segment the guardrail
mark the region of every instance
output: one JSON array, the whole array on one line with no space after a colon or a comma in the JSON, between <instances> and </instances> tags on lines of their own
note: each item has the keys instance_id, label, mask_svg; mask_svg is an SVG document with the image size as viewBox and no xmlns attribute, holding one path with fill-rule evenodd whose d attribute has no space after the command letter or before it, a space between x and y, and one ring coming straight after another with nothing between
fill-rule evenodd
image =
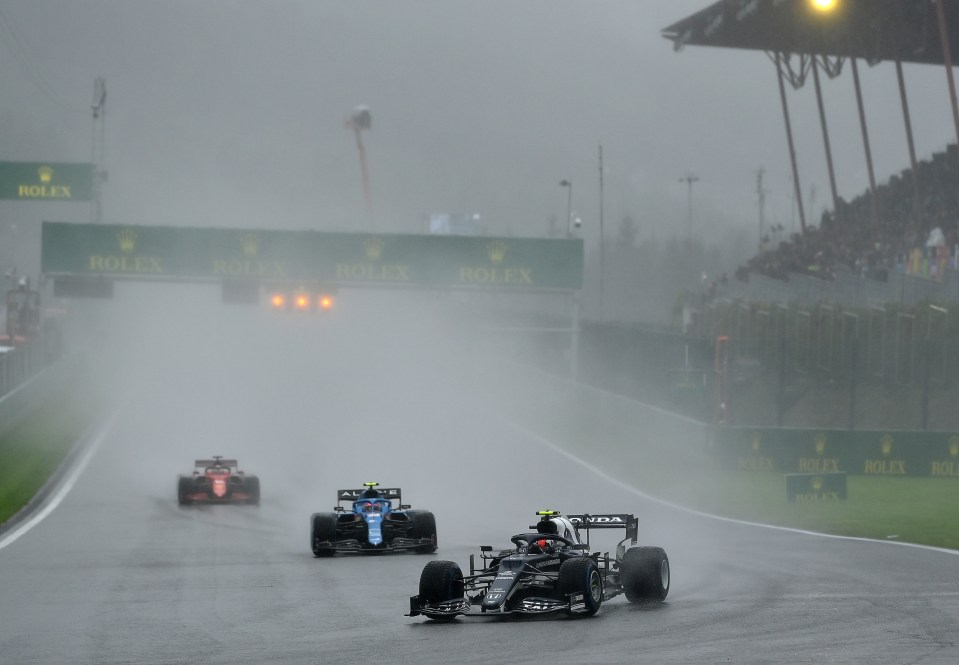
<instances>
[{"instance_id":1,"label":"guardrail","mask_svg":"<svg viewBox=\"0 0 959 665\"><path fill-rule=\"evenodd\" d=\"M34 343L7 349L0 354L0 397L6 395L24 383L48 364L46 354L42 344Z\"/></svg>"},{"instance_id":2,"label":"guardrail","mask_svg":"<svg viewBox=\"0 0 959 665\"><path fill-rule=\"evenodd\" d=\"M43 400L55 388L63 386L65 382L71 380L73 373L79 366L79 356L63 357L59 346L48 343L36 342L16 347L0 354L0 437L18 424L23 415L28 414L32 405Z\"/></svg>"},{"instance_id":3,"label":"guardrail","mask_svg":"<svg viewBox=\"0 0 959 665\"><path fill-rule=\"evenodd\" d=\"M490 377L505 389L496 392L499 413L563 449L621 479L643 479L657 486L682 484L689 471L728 470L812 474L818 478L830 473L864 476L903 476L959 479L959 431L911 431L887 429L856 430L819 428L735 427L710 425L626 397L527 367L512 365L498 366Z\"/></svg>"},{"instance_id":4,"label":"guardrail","mask_svg":"<svg viewBox=\"0 0 959 665\"><path fill-rule=\"evenodd\" d=\"M484 397L493 399L497 413L582 459L625 477L650 473L681 477L692 467L708 461L709 425L636 400L625 396L521 365L497 365L485 378L499 387L496 391L483 390Z\"/></svg>"}]
</instances>

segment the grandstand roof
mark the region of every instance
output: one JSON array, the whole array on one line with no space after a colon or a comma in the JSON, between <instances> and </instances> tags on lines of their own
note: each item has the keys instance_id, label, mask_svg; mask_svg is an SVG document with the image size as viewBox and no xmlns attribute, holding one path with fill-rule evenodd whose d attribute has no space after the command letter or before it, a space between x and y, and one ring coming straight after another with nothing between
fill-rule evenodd
<instances>
[{"instance_id":1,"label":"grandstand roof","mask_svg":"<svg viewBox=\"0 0 959 665\"><path fill-rule=\"evenodd\" d=\"M664 29L662 35L673 42L677 51L686 45L712 46L773 52L862 58L872 63L899 58L902 62L944 64L937 13L936 0L839 0L835 11L825 12L813 10L811 0L719 0L706 8ZM943 0L949 34L950 52L954 66L959 63L959 0Z\"/></svg>"}]
</instances>

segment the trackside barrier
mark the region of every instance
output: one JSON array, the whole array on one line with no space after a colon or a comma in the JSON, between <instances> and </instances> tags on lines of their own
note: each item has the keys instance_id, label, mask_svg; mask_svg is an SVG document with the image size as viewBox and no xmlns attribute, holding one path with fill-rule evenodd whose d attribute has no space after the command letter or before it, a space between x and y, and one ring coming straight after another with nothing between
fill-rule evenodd
<instances>
[{"instance_id":1,"label":"trackside barrier","mask_svg":"<svg viewBox=\"0 0 959 665\"><path fill-rule=\"evenodd\" d=\"M19 424L23 418L30 415L35 408L42 405L58 390L70 385L78 385L83 365L80 354L75 353L66 356L39 372L10 392L0 398L0 437L5 435Z\"/></svg>"},{"instance_id":2,"label":"trackside barrier","mask_svg":"<svg viewBox=\"0 0 959 665\"><path fill-rule=\"evenodd\" d=\"M24 382L43 367L43 359L42 348L38 345L29 345L5 350L0 354L0 397L9 393Z\"/></svg>"},{"instance_id":3,"label":"trackside barrier","mask_svg":"<svg viewBox=\"0 0 959 665\"><path fill-rule=\"evenodd\" d=\"M959 478L959 432L821 429L712 426L609 392L526 367L506 366L487 367L482 377L497 386L496 390L481 389L484 397L494 397L496 408L509 419L577 456L625 480L653 471L661 481L667 475L680 485L683 478L696 478L697 474L687 472L723 469L788 473L942 477Z\"/></svg>"},{"instance_id":4,"label":"trackside barrier","mask_svg":"<svg viewBox=\"0 0 959 665\"><path fill-rule=\"evenodd\" d=\"M63 348L58 335L50 334L24 344L0 349L0 397L4 396L13 390L49 365L59 360L63 353Z\"/></svg>"},{"instance_id":5,"label":"trackside barrier","mask_svg":"<svg viewBox=\"0 0 959 665\"><path fill-rule=\"evenodd\" d=\"M831 472L829 473L791 473L785 475L786 483L787 501L795 503L813 503L845 500L848 496L847 478L845 472Z\"/></svg>"},{"instance_id":6,"label":"trackside barrier","mask_svg":"<svg viewBox=\"0 0 959 665\"><path fill-rule=\"evenodd\" d=\"M684 486L699 474L688 473L715 464L707 454L709 425L609 392L523 366L498 365L484 367L478 388L483 398L493 399L497 412L505 415L512 421L618 478L627 481L655 475L658 480Z\"/></svg>"},{"instance_id":7,"label":"trackside barrier","mask_svg":"<svg viewBox=\"0 0 959 665\"><path fill-rule=\"evenodd\" d=\"M790 429L734 427L718 427L713 429L709 448L722 467L747 471L772 471L786 473L813 473L817 474L845 472L851 475L959 477L959 432L872 430Z\"/></svg>"}]
</instances>

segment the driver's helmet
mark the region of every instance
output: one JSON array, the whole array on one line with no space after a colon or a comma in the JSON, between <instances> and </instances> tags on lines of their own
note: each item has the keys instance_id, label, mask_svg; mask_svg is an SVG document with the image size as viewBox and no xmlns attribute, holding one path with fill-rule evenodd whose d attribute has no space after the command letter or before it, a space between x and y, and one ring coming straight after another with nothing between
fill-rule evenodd
<instances>
[{"instance_id":1,"label":"driver's helmet","mask_svg":"<svg viewBox=\"0 0 959 665\"><path fill-rule=\"evenodd\" d=\"M362 512L367 513L377 512L377 508L375 503L371 501L365 501L361 506Z\"/></svg>"},{"instance_id":2,"label":"driver's helmet","mask_svg":"<svg viewBox=\"0 0 959 665\"><path fill-rule=\"evenodd\" d=\"M545 517L536 524L537 533L546 534L559 534L559 529L556 522L555 523L554 518Z\"/></svg>"},{"instance_id":3,"label":"driver's helmet","mask_svg":"<svg viewBox=\"0 0 959 665\"><path fill-rule=\"evenodd\" d=\"M580 536L578 527L567 517L563 516L554 516L549 519L550 525L548 533L554 533L565 538L574 543L579 543L583 542Z\"/></svg>"},{"instance_id":4,"label":"driver's helmet","mask_svg":"<svg viewBox=\"0 0 959 665\"><path fill-rule=\"evenodd\" d=\"M550 554L554 552L558 543L551 539L545 538L540 538L531 542L530 550L534 552L538 551L544 554Z\"/></svg>"}]
</instances>

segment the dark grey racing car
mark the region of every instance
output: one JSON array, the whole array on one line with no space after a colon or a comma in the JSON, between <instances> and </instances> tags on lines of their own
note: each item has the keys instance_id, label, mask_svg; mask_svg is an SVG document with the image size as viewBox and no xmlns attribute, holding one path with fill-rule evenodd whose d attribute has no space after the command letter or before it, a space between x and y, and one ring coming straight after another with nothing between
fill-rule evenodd
<instances>
[{"instance_id":1,"label":"dark grey racing car","mask_svg":"<svg viewBox=\"0 0 959 665\"><path fill-rule=\"evenodd\" d=\"M481 564L477 569L474 556L470 555L470 574L465 576L457 563L450 561L430 561L422 571L418 594L410 598L410 616L422 615L435 620L450 620L463 615L537 614L563 612L571 616L591 616L598 611L603 601L624 593L630 602L665 600L670 584L669 559L661 547L626 547L637 543L638 522L632 514L572 515L564 517L554 511L538 511L540 518L533 532L517 534L511 538L514 547L494 554L489 546L480 547ZM589 541L590 530L625 528L625 538L618 543L615 555L591 551ZM580 540L580 531L586 531L587 541Z\"/></svg>"}]
</instances>

